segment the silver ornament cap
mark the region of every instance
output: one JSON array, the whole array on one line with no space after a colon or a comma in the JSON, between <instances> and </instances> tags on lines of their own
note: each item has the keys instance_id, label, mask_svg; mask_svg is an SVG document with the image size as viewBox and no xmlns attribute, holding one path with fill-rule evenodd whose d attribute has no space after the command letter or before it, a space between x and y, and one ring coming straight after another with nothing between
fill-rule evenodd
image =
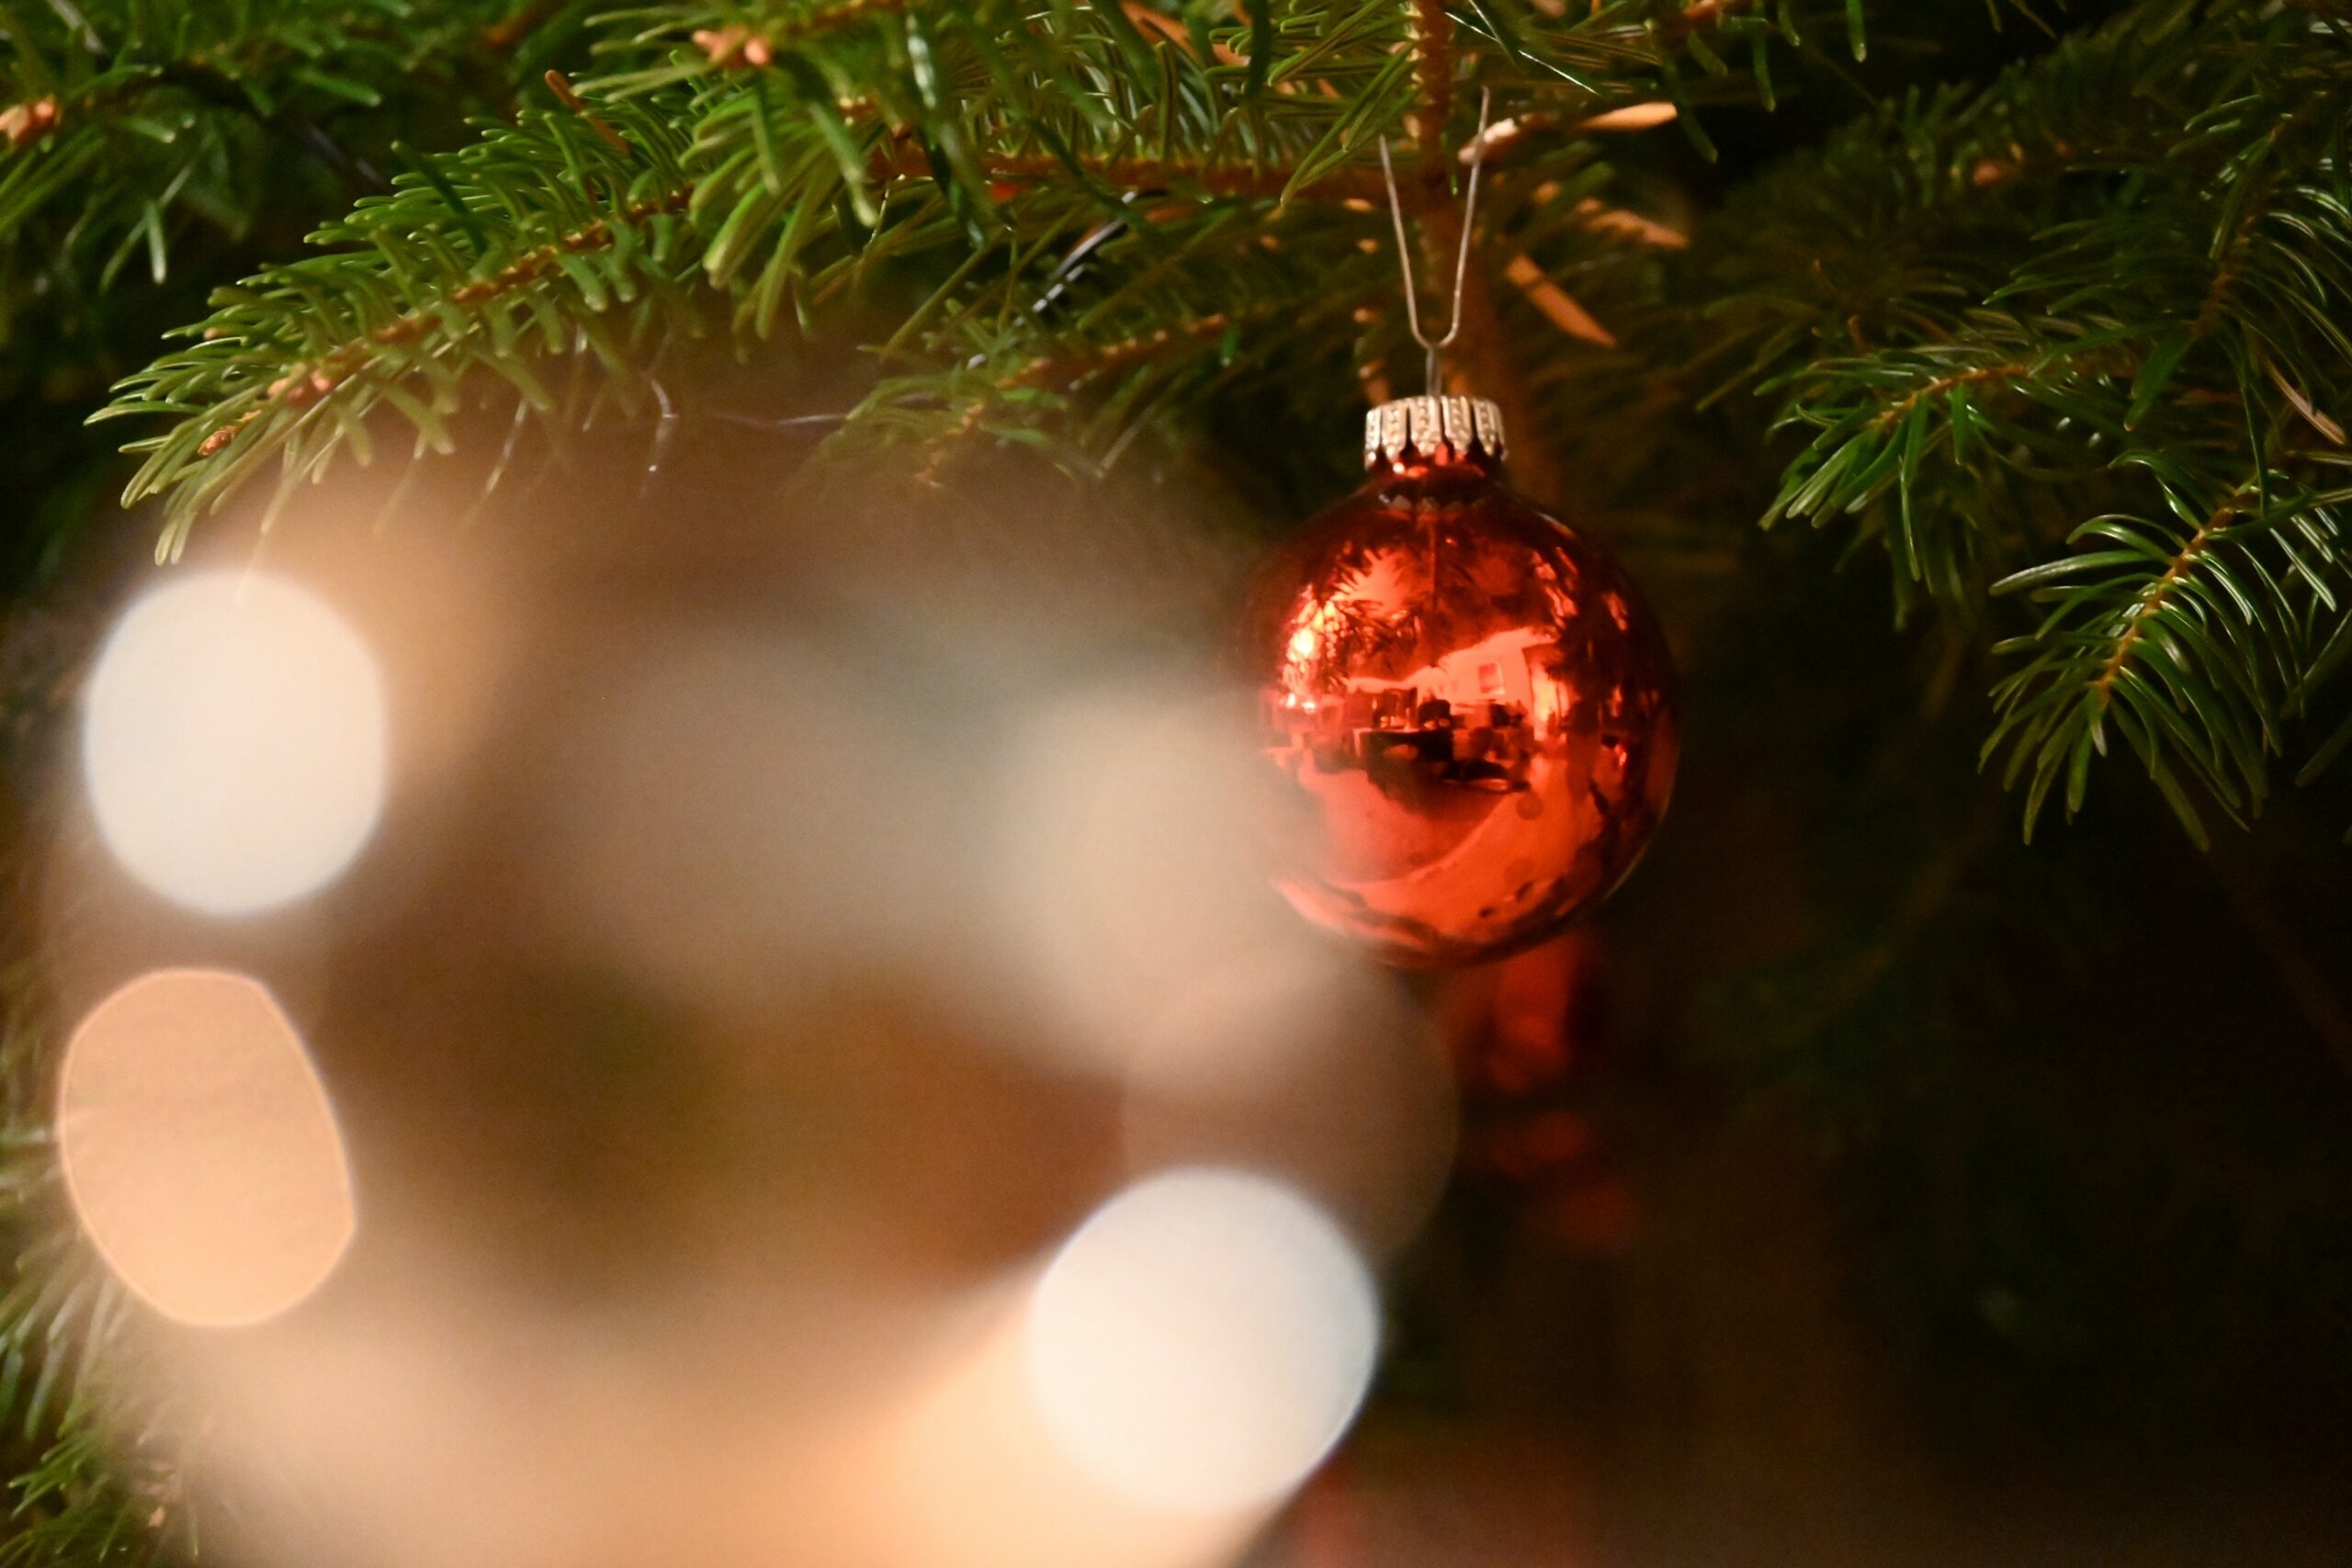
<instances>
[{"instance_id":1,"label":"silver ornament cap","mask_svg":"<svg viewBox=\"0 0 2352 1568\"><path fill-rule=\"evenodd\" d=\"M1366 416L1365 467L1370 469L1385 460L1394 467L1407 462L1453 463L1481 458L1499 466L1507 455L1501 411L1492 400L1467 397L1422 395L1388 401L1371 410Z\"/></svg>"}]
</instances>

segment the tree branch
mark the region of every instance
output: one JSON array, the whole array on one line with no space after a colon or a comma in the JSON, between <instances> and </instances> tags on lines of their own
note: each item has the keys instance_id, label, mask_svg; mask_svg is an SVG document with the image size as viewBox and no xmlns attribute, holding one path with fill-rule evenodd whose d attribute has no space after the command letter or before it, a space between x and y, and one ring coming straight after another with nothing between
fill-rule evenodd
<instances>
[{"instance_id":1,"label":"tree branch","mask_svg":"<svg viewBox=\"0 0 2352 1568\"><path fill-rule=\"evenodd\" d=\"M1285 195L1294 170L1290 165L1205 164L1187 160L1080 156L1075 161L1086 173L1125 191L1147 193L1182 185L1196 186L1216 196L1275 198ZM1068 178L1070 164L1051 154L982 155L979 167L992 179L1023 184L1053 182ZM1385 199L1385 185L1368 170L1341 167L1319 177L1292 195L1329 201L1376 201Z\"/></svg>"},{"instance_id":2,"label":"tree branch","mask_svg":"<svg viewBox=\"0 0 2352 1568\"><path fill-rule=\"evenodd\" d=\"M2213 541L2225 532L2241 509L2237 498L2226 501L2199 526L2175 557L2163 575L2144 589L2093 686L2102 710L2111 703L2113 686L2127 665L2134 649L2146 634L2149 625Z\"/></svg>"},{"instance_id":3,"label":"tree branch","mask_svg":"<svg viewBox=\"0 0 2352 1568\"><path fill-rule=\"evenodd\" d=\"M1453 23L1442 0L1414 0L1414 39L1422 120L1417 130L1422 145L1423 182L1433 184L1445 180L1445 135L1453 117L1454 62L1453 45Z\"/></svg>"},{"instance_id":4,"label":"tree branch","mask_svg":"<svg viewBox=\"0 0 2352 1568\"><path fill-rule=\"evenodd\" d=\"M2031 364L2010 362L1933 378L1907 394L1890 408L1881 412L1871 422L1872 429L1882 431L1905 420L1919 404L1961 387L2008 380L2030 373L2033 367Z\"/></svg>"},{"instance_id":5,"label":"tree branch","mask_svg":"<svg viewBox=\"0 0 2352 1568\"><path fill-rule=\"evenodd\" d=\"M1220 338L1233 324L1232 315L1216 311L1194 320L1181 330L1163 328L1147 334L1084 350L1079 354L1039 355L1023 367L998 380L999 390L1012 390L1057 383L1070 387L1092 376L1125 368L1177 349Z\"/></svg>"},{"instance_id":6,"label":"tree branch","mask_svg":"<svg viewBox=\"0 0 2352 1568\"><path fill-rule=\"evenodd\" d=\"M444 316L441 305L417 307L362 337L352 339L322 355L293 366L269 386L262 401L233 422L209 433L198 448L198 457L210 457L226 446L246 427L275 407L307 407L330 394L383 350L412 343ZM562 257L605 250L614 243L613 224L599 219L582 229L524 254L495 275L465 285L451 292L445 304L467 311L492 301L560 270ZM689 184L661 197L631 204L620 216L633 224L661 214L684 211L694 191Z\"/></svg>"}]
</instances>

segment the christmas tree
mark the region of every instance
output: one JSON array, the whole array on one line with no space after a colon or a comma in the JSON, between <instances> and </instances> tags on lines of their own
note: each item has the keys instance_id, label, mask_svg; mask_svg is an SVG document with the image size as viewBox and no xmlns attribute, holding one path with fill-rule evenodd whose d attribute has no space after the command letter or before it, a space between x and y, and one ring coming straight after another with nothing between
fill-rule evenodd
<instances>
[{"instance_id":1,"label":"christmas tree","mask_svg":"<svg viewBox=\"0 0 2352 1568\"><path fill-rule=\"evenodd\" d=\"M2352 1369L2352 924L2342 897L2352 710L2352 5L2307 0L737 0L610 9L581 0L0 0L0 396L7 401L10 956L0 1378L10 1563L696 1560L945 1565L1992 1560L2071 1549L2133 1563L2338 1551ZM1401 676L1487 568L1430 565L1415 659L1342 605L1244 646L1246 582L1361 477L1366 412L1423 392L1492 400L1517 491L1625 564L1679 666L1680 783L1670 819L1606 801L1606 872L1401 980L1319 936L1267 890L1223 781L1258 760L1220 705L1274 658L1360 660L1348 711L1283 717L1294 769L1435 780L1483 816L1544 804L1527 759L1567 725L1461 636L1462 692L1434 698ZM1674 746L1660 768L1606 733L1589 787L1662 807ZM1603 601L1558 593L1544 637L1556 672Z\"/></svg>"}]
</instances>

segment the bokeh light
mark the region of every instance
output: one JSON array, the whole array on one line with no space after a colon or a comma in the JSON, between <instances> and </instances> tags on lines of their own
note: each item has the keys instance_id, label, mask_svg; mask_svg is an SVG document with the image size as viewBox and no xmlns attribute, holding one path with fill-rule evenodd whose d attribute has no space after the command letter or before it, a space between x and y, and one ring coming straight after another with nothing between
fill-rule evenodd
<instances>
[{"instance_id":1,"label":"bokeh light","mask_svg":"<svg viewBox=\"0 0 2352 1568\"><path fill-rule=\"evenodd\" d=\"M912 727L872 667L842 652L747 626L692 629L657 624L646 637L651 649L615 667L583 695L570 720L554 839L562 874L551 881L550 924L582 928L603 953L694 1005L758 1005L796 990L813 967L865 961L920 932L941 880L944 807Z\"/></svg>"},{"instance_id":2,"label":"bokeh light","mask_svg":"<svg viewBox=\"0 0 2352 1568\"><path fill-rule=\"evenodd\" d=\"M1351 1421L1372 1373L1378 1337L1378 1301L1367 1270L1339 1229L1316 1207L1279 1183L1245 1171L1196 1168L1162 1173L1127 1189L1099 1210L1068 1242L1036 1285L1027 1325L1028 1371L1048 1430L1078 1468L1119 1495L1174 1514L1211 1513L1258 1506L1294 1488L1317 1466Z\"/></svg>"},{"instance_id":3,"label":"bokeh light","mask_svg":"<svg viewBox=\"0 0 2352 1568\"><path fill-rule=\"evenodd\" d=\"M1238 1167L1277 1177L1313 1200L1374 1260L1392 1255L1418 1232L1443 1190L1456 1145L1458 1108L1453 1076L1440 1043L1394 975L1364 965L1334 964L1321 970L1279 960L1254 967L1238 964L1209 970L1139 1029L1121 1099L1121 1142L1127 1169L1136 1173L1198 1165Z\"/></svg>"},{"instance_id":4,"label":"bokeh light","mask_svg":"<svg viewBox=\"0 0 2352 1568\"><path fill-rule=\"evenodd\" d=\"M1081 1466L1048 1426L1028 1365L1026 1287L1008 1294L1002 1312L966 1335L948 1355L918 1363L906 1397L885 1404L880 1423L879 1461L859 1504L870 1521L858 1534L865 1551L856 1560L881 1568L1209 1568L1233 1562L1266 1520L1269 1506L1175 1515L1115 1492Z\"/></svg>"},{"instance_id":5,"label":"bokeh light","mask_svg":"<svg viewBox=\"0 0 2352 1568\"><path fill-rule=\"evenodd\" d=\"M317 890L344 870L365 844L383 810L387 719L380 675L368 649L337 613L304 588L266 573L222 570L193 574L150 592L127 612L102 650L87 692L82 755L99 831L112 852L143 886L180 905L218 917L258 912Z\"/></svg>"},{"instance_id":6,"label":"bokeh light","mask_svg":"<svg viewBox=\"0 0 2352 1568\"><path fill-rule=\"evenodd\" d=\"M1049 1065L1095 1076L1207 1082L1282 1069L1274 1059L1295 1043L1296 1001L1340 985L1354 959L1311 931L1272 890L1247 806L1251 750L1235 705L1208 688L1170 682L1111 682L1060 695L1021 726L1002 778L998 861L1008 970L1023 977L1055 1032L1037 1043ZM1207 1029L1194 999L1204 987L1264 1006L1227 1005Z\"/></svg>"},{"instance_id":7,"label":"bokeh light","mask_svg":"<svg viewBox=\"0 0 2352 1568\"><path fill-rule=\"evenodd\" d=\"M356 1214L344 1146L328 1099L293 1026L265 987L248 977L217 971L169 970L146 975L116 991L87 1016L70 1041L62 1075L57 1120L61 1163L76 1215L97 1251L130 1289L165 1316L198 1326L239 1326L276 1316L305 1299L331 1273L354 1235Z\"/></svg>"}]
</instances>

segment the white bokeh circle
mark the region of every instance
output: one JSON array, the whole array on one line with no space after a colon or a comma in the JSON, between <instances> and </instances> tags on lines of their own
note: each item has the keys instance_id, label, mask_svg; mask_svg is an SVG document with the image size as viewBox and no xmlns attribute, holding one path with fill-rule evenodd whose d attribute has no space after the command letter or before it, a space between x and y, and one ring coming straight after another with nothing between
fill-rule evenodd
<instances>
[{"instance_id":1,"label":"white bokeh circle","mask_svg":"<svg viewBox=\"0 0 2352 1568\"><path fill-rule=\"evenodd\" d=\"M1367 1269L1340 1229L1320 1210L1283 1184L1243 1170L1195 1168L1164 1172L1129 1187L1099 1209L1064 1246L1038 1282L1028 1313L1026 1355L1031 1385L1052 1438L1079 1470L1127 1500L1170 1513L1208 1514L1262 1506L1295 1488L1323 1460L1353 1419L1372 1374L1378 1342L1378 1297Z\"/></svg>"},{"instance_id":2,"label":"white bokeh circle","mask_svg":"<svg viewBox=\"0 0 2352 1568\"><path fill-rule=\"evenodd\" d=\"M380 818L386 786L386 706L377 662L350 626L314 593L281 578L249 570L194 572L144 595L121 618L102 650L86 693L82 749L85 780L102 839L127 871L159 896L209 916L257 913L318 890L350 865Z\"/></svg>"}]
</instances>

